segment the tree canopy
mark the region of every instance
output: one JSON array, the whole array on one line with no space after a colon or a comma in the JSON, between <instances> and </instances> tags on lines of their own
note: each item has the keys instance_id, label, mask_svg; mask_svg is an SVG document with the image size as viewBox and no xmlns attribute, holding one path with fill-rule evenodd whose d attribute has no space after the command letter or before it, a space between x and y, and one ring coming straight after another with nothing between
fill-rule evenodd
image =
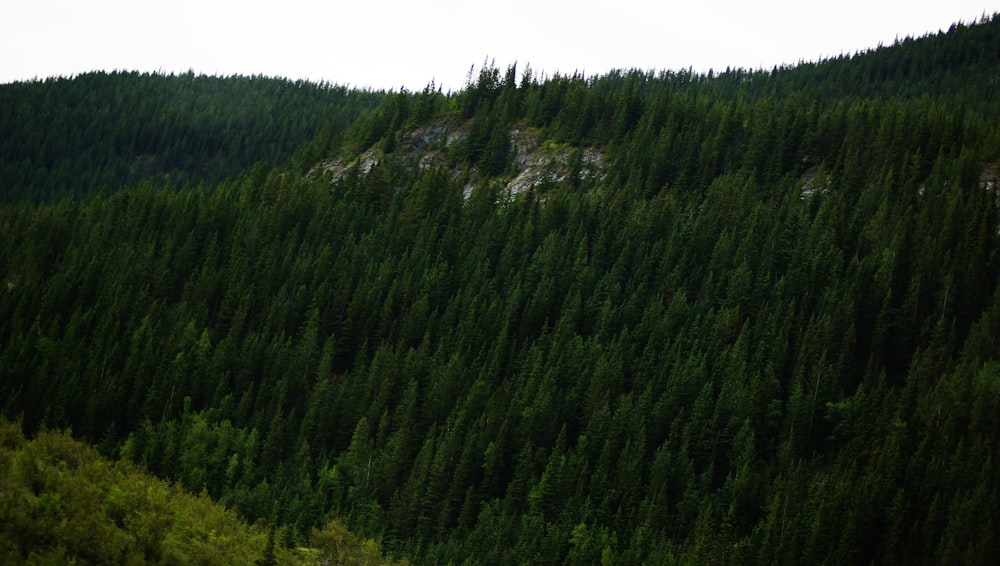
<instances>
[{"instance_id":1,"label":"tree canopy","mask_svg":"<svg viewBox=\"0 0 1000 566\"><path fill-rule=\"evenodd\" d=\"M996 75L1000 22L996 17L859 54L781 69L714 73L620 71L601 76L535 77L530 69L484 67L461 92L339 93L340 98L376 102L349 119L323 118L323 133L291 147L287 158L182 186L154 177L57 203L23 193L0 208L0 409L27 432L66 427L110 457L135 463L193 493L204 493L295 544L336 544L347 536L379 542L381 551L423 563L994 563L1000 556L997 438L1000 433L1000 126ZM527 186L511 183L530 166L540 171ZM135 77L134 82L185 82L192 77Z\"/></svg>"}]
</instances>

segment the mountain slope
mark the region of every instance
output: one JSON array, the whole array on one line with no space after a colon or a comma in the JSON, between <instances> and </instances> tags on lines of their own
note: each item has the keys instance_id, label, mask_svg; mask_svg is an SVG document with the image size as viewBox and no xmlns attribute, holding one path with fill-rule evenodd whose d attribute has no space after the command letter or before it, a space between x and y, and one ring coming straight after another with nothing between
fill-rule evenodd
<instances>
[{"instance_id":1,"label":"mountain slope","mask_svg":"<svg viewBox=\"0 0 1000 566\"><path fill-rule=\"evenodd\" d=\"M0 199L7 201L22 199L56 201L63 197L83 198L99 190L112 191L147 180L177 186L215 183L234 176L258 162L270 167L286 162L295 151L326 129L327 138L353 121L361 113L377 104L382 95L332 86L257 77L167 76L120 72L110 73L95 72L68 78L0 85Z\"/></svg>"},{"instance_id":2,"label":"mountain slope","mask_svg":"<svg viewBox=\"0 0 1000 566\"><path fill-rule=\"evenodd\" d=\"M326 154L302 167L256 168L226 182L185 191L144 186L60 204L13 203L0 207L0 317L2 412L22 416L25 429L66 425L110 454L141 463L158 475L223 500L249 519L284 525L300 539L333 516L390 551L430 563L994 563L1000 556L997 473L1000 246L1000 141L995 98L968 104L995 79L982 38L996 32L995 19L875 51L856 68L849 59L740 79L632 72L538 80L527 71L486 69L460 94L392 92L348 126ZM878 78L875 91L816 93L900 56L903 49L939 62L915 85L902 75ZM928 84L947 85L963 71L962 88L919 91Z\"/></svg>"}]
</instances>

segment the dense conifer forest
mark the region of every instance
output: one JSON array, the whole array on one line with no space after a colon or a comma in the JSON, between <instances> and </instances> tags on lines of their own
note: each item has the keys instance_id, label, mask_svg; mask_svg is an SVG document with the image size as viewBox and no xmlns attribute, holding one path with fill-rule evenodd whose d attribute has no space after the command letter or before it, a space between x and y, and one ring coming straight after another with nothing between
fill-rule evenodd
<instances>
[{"instance_id":1,"label":"dense conifer forest","mask_svg":"<svg viewBox=\"0 0 1000 566\"><path fill-rule=\"evenodd\" d=\"M367 92L269 79L110 74L0 86L0 411L16 425L2 425L4 449L30 451L22 434L74 454L84 449L47 430L64 429L129 470L142 469L237 512L262 562L278 560L273 548L311 551L347 537L416 563L493 564L811 564L994 564L1000 553L1000 19L993 17L857 54L772 70L679 71L537 76L529 68L482 66L460 92ZM40 543L12 517L18 507L7 502L0 512L0 550L11 556ZM10 453L31 502L44 484L21 451ZM132 113L120 105L150 97L159 101Z\"/></svg>"},{"instance_id":2,"label":"dense conifer forest","mask_svg":"<svg viewBox=\"0 0 1000 566\"><path fill-rule=\"evenodd\" d=\"M110 192L149 180L160 186L212 185L257 165L266 168L287 164L301 147L315 138L328 139L332 132L354 121L361 113L376 106L384 93L353 90L330 85L257 77L213 77L193 75L168 76L130 72L93 73L73 77L0 85L0 203L20 200L57 201L64 197L82 199L95 192Z\"/></svg>"}]
</instances>

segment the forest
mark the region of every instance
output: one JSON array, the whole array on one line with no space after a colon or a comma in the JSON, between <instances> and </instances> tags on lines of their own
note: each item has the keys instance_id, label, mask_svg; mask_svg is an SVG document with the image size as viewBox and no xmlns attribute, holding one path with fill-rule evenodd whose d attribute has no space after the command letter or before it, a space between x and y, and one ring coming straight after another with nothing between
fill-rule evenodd
<instances>
[{"instance_id":1,"label":"forest","mask_svg":"<svg viewBox=\"0 0 1000 566\"><path fill-rule=\"evenodd\" d=\"M64 432L44 431L28 441L17 423L0 420L0 496L4 537L0 539L0 564L135 564L154 563L219 565L268 563L292 566L322 563L349 564L395 564L380 554L377 542L369 540L360 541L337 520L310 532L307 547L289 547L288 532L259 524L247 525L236 513L212 501L204 491L195 497L179 486L154 478L127 461L111 462Z\"/></svg>"},{"instance_id":2,"label":"forest","mask_svg":"<svg viewBox=\"0 0 1000 566\"><path fill-rule=\"evenodd\" d=\"M212 185L257 165L267 168L285 165L300 148L315 138L324 139L333 131L353 122L362 113L377 106L384 93L354 90L332 85L258 77L213 77L189 74L168 76L130 72L101 73L95 72L73 77L0 85L0 157L0 202L25 201L57 201L65 197L80 199L97 192L110 192L148 180L160 186Z\"/></svg>"},{"instance_id":3,"label":"forest","mask_svg":"<svg viewBox=\"0 0 1000 566\"><path fill-rule=\"evenodd\" d=\"M1000 19L995 16L859 53L781 68L714 72L621 70L598 76L536 75L528 65L478 68L461 91L371 92L258 77L214 77L99 73L0 86L0 424L4 492L0 515L0 550L7 561L58 561L79 549L29 518L70 521L73 508L52 506L61 484L82 492L108 517L106 555L73 554L79 564L135 555L137 562L183 561L176 528L131 539L120 530L161 508L120 496L136 483L187 494L181 510L200 505L236 543L226 547L261 564L313 559L342 539L380 559L425 564L994 564L1000 557ZM51 482L54 471L98 461L103 471ZM203 556L225 556L226 549L204 543ZM537 167L528 186L513 182Z\"/></svg>"}]
</instances>

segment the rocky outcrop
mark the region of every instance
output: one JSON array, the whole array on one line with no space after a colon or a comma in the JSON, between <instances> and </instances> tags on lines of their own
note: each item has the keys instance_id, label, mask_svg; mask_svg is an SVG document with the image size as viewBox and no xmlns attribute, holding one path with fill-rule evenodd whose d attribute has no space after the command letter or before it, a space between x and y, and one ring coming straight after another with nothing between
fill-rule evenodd
<instances>
[{"instance_id":1,"label":"rocky outcrop","mask_svg":"<svg viewBox=\"0 0 1000 566\"><path fill-rule=\"evenodd\" d=\"M831 178L829 173L819 167L815 167L805 172L802 177L800 193L802 199L807 201L819 196L826 194L829 190L831 185Z\"/></svg>"},{"instance_id":2,"label":"rocky outcrop","mask_svg":"<svg viewBox=\"0 0 1000 566\"><path fill-rule=\"evenodd\" d=\"M543 190L549 186L565 182L573 177L579 182L600 183L605 177L605 160L601 151L593 147L578 148L544 139L538 129L518 124L509 131L511 143L510 166L507 173L488 180L500 182L509 195L517 195L533 188ZM395 145L392 158L419 168L442 166L448 162L448 153L464 140L469 132L467 125L455 127L447 121L420 127L405 133ZM356 167L361 174L366 174L387 156L377 144L353 159L334 158L319 163L309 172L309 176L328 174L335 183ZM486 181L473 166L469 171L470 179L465 191L467 197L476 185ZM464 166L454 168L456 176L463 172Z\"/></svg>"}]
</instances>

